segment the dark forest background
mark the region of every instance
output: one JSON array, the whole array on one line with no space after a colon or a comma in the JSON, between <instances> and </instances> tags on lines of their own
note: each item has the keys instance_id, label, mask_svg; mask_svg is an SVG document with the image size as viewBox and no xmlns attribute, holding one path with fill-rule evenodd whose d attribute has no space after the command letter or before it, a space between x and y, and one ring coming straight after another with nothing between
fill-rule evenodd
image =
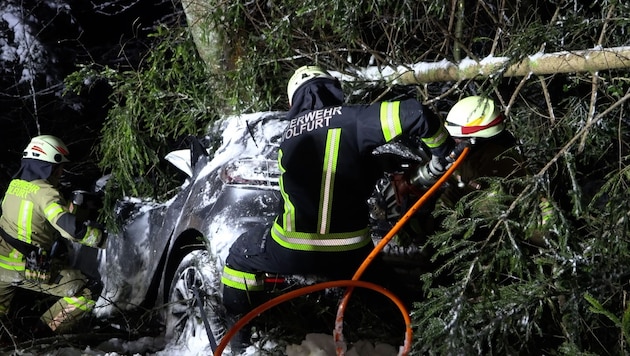
<instances>
[{"instance_id":1,"label":"dark forest background","mask_svg":"<svg viewBox=\"0 0 630 356\"><path fill-rule=\"evenodd\" d=\"M343 84L350 103L417 96L442 117L459 98L474 94L490 95L506 109L508 128L515 134L530 175L519 179L489 179L494 195L474 194L454 208L437 210L445 224L429 241L440 267L424 275L420 285L426 298L413 306L414 350L422 354L496 354L615 355L628 353L630 338L630 309L627 296L630 286L629 116L630 82L627 68L578 69L574 72L509 77L503 70L470 79L402 85L386 80L368 80L360 74L364 66L409 67L418 62L433 63L505 57L513 64L535 54L630 47L630 3L626 1L538 0L414 1L360 0L210 1L71 1L5 0L0 5L0 153L0 187L3 191L18 166L21 152L32 136L45 133L57 135L68 144L73 160L65 177L76 188L86 189L103 173L113 173L113 183L105 195L109 203L128 195L162 199L176 189L176 177L163 161L164 154L185 144L186 135L203 135L214 120L224 114L287 109L286 80L297 66L316 62L354 79ZM541 235L538 223L542 218L540 197L549 201L554 219ZM201 41L199 34L216 33L214 44ZM17 17L28 30L11 27Z\"/></svg>"},{"instance_id":2,"label":"dark forest background","mask_svg":"<svg viewBox=\"0 0 630 356\"><path fill-rule=\"evenodd\" d=\"M67 6L53 7L42 1L8 1L0 11L19 8L41 43L41 57L32 62L42 62L41 66L33 66L15 61L0 61L0 152L4 153L0 158L0 188L3 192L12 176L18 169L22 151L32 137L42 134L50 134L60 137L70 148L72 161L65 176L66 181L78 189L89 189L102 172L98 165L97 147L102 136L101 130L111 104L109 97L112 93L112 88L106 80L89 81L79 92L68 91L64 82L67 76L84 66L96 66L125 70L137 69L142 59L151 48L154 42L149 36L161 25L184 25L185 21L181 6L170 1L141 0L137 1L112 1L104 2L68 1ZM18 37L8 29L8 22L0 21L1 39L8 43ZM32 82L20 82L22 71L32 71Z\"/></svg>"}]
</instances>

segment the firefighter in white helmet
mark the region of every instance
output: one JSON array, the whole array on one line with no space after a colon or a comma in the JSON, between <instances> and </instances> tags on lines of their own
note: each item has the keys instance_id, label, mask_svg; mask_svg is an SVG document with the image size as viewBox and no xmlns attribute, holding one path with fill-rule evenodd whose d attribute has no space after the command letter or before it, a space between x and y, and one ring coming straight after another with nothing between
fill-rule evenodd
<instances>
[{"instance_id":1,"label":"firefighter in white helmet","mask_svg":"<svg viewBox=\"0 0 630 356\"><path fill-rule=\"evenodd\" d=\"M447 206L453 207L462 197L474 191L488 188L480 178L485 177L515 178L524 177L529 174L523 158L517 148L517 142L513 135L505 127L505 116L492 99L479 96L470 96L459 101L451 108L444 124L456 141L467 140L471 143L471 151L467 158L453 175L449 184L440 197L440 201ZM550 230L554 221L557 217L556 209L547 197L540 195L539 200L539 219L530 238L530 242L538 246L545 246L542 236L550 236ZM493 205L492 201L497 195L490 191L487 197L488 204ZM513 189L507 193L514 194L519 193Z\"/></svg>"},{"instance_id":2,"label":"firefighter in white helmet","mask_svg":"<svg viewBox=\"0 0 630 356\"><path fill-rule=\"evenodd\" d=\"M423 209L411 218L398 234L395 241L404 246L412 244L424 245L428 237L435 232L440 223L430 211L435 208L435 204L440 203L452 208L462 197L476 190L484 189L481 177L505 177L524 176L527 171L523 168L521 155L516 150L516 141L513 135L505 129L505 116L492 99L479 96L469 96L457 102L450 110L445 121L445 127L458 144L467 143L471 151L438 194L425 204ZM393 183L397 202L402 202L399 214L390 214L393 221L397 220L409 207L408 201L414 202L426 192L422 189L416 189L405 180L397 180ZM417 175L410 178L411 183L419 180L422 186L428 186L430 182L435 180L428 174L425 166ZM431 253L427 249L422 253Z\"/></svg>"},{"instance_id":3,"label":"firefighter in white helmet","mask_svg":"<svg viewBox=\"0 0 630 356\"><path fill-rule=\"evenodd\" d=\"M452 107L447 116L445 125L450 134L455 137L465 138L486 138L493 137L503 132L505 126L503 114L495 104L493 100L479 96L470 96L459 101Z\"/></svg>"},{"instance_id":4,"label":"firefighter in white helmet","mask_svg":"<svg viewBox=\"0 0 630 356\"><path fill-rule=\"evenodd\" d=\"M450 109L445 122L445 126L451 135L458 141L467 140L470 144L471 149L469 155L452 176L448 186L440 196L440 200L446 205L451 207L465 195L473 191L487 188L478 178L483 177L524 177L527 173L521 156L517 149L517 142L515 138L506 128L504 114L491 98L477 96L469 96L459 101Z\"/></svg>"},{"instance_id":5,"label":"firefighter in white helmet","mask_svg":"<svg viewBox=\"0 0 630 356\"><path fill-rule=\"evenodd\" d=\"M69 149L59 138L49 135L42 135L33 138L24 150L20 168L9 185L2 201L2 214L0 220L0 316L6 316L17 289L23 289L58 297L58 301L42 314L37 325L32 325L29 330L35 337L67 332L78 318L91 310L98 295L92 295L87 277L77 270L61 267L56 269L57 262L53 258L55 242L59 237L71 240L90 247L101 247L105 237L104 231L93 224L77 221L76 216L70 212L68 204L57 188L65 164L69 162Z\"/></svg>"}]
</instances>

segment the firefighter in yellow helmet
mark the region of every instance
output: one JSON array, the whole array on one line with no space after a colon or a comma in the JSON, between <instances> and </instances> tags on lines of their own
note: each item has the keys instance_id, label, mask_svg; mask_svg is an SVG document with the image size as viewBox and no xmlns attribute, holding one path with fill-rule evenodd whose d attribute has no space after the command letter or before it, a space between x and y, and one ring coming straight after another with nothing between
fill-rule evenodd
<instances>
[{"instance_id":1,"label":"firefighter in yellow helmet","mask_svg":"<svg viewBox=\"0 0 630 356\"><path fill-rule=\"evenodd\" d=\"M78 221L57 187L69 154L68 148L59 138L49 135L42 135L33 138L24 150L20 168L9 185L2 201L2 214L0 220L0 316L6 317L13 298L18 289L24 289L51 296L58 297L57 301L41 315L38 323L32 327L31 331L35 337L67 332L79 317L92 310L97 296L88 288L88 279L80 271L63 267L55 268L57 264L50 252L59 236L90 247L101 247L106 236L103 230L90 224Z\"/></svg>"}]
</instances>

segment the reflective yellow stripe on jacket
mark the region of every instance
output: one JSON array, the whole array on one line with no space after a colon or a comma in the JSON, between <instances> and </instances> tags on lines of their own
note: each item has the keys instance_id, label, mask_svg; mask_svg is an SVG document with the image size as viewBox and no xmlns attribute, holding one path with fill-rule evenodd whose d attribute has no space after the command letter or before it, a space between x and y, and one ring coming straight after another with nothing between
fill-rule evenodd
<instances>
[{"instance_id":1,"label":"reflective yellow stripe on jacket","mask_svg":"<svg viewBox=\"0 0 630 356\"><path fill-rule=\"evenodd\" d=\"M25 271L25 263L23 260L23 255L16 250L14 248L9 255L10 256L6 256L0 255L0 268L15 271Z\"/></svg>"},{"instance_id":2,"label":"reflective yellow stripe on jacket","mask_svg":"<svg viewBox=\"0 0 630 356\"><path fill-rule=\"evenodd\" d=\"M283 153L281 148L278 153L278 167L281 173L282 173L280 177L279 182L281 189L281 194L283 198L284 204L284 213L282 217L284 225L289 228L293 226L295 221L295 207L286 193L284 187L283 182L283 178L282 174L287 170L282 166L282 161Z\"/></svg>"},{"instance_id":3,"label":"reflective yellow stripe on jacket","mask_svg":"<svg viewBox=\"0 0 630 356\"><path fill-rule=\"evenodd\" d=\"M48 221L54 221L55 218L62 213L64 213L64 208L59 204L55 202L48 205L44 210L44 214L45 214Z\"/></svg>"},{"instance_id":4,"label":"reflective yellow stripe on jacket","mask_svg":"<svg viewBox=\"0 0 630 356\"><path fill-rule=\"evenodd\" d=\"M34 204L30 201L26 200L22 200L19 208L17 230L18 234L17 239L30 244L32 235L32 217Z\"/></svg>"},{"instance_id":5,"label":"reflective yellow stripe on jacket","mask_svg":"<svg viewBox=\"0 0 630 356\"><path fill-rule=\"evenodd\" d=\"M95 304L95 300L89 299L83 296L79 296L81 297L64 297L63 299L67 304L73 308L79 309L83 311L90 311L94 308Z\"/></svg>"},{"instance_id":6,"label":"reflective yellow stripe on jacket","mask_svg":"<svg viewBox=\"0 0 630 356\"><path fill-rule=\"evenodd\" d=\"M399 114L400 106L400 100L395 102L385 102L381 103L380 112L381 127L385 140L389 141L402 133L402 127Z\"/></svg>"},{"instance_id":7,"label":"reflective yellow stripe on jacket","mask_svg":"<svg viewBox=\"0 0 630 356\"><path fill-rule=\"evenodd\" d=\"M433 136L425 138L422 138L422 140L427 146L427 147L431 149L436 148L442 145L447 140L449 136L448 132L444 126L441 126L440 128Z\"/></svg>"},{"instance_id":8,"label":"reflective yellow stripe on jacket","mask_svg":"<svg viewBox=\"0 0 630 356\"><path fill-rule=\"evenodd\" d=\"M326 149L322 171L320 194L320 199L318 228L317 228L320 234L325 234L329 232L332 208L333 203L332 199L333 197L334 185L337 169L337 162L341 133L341 129L332 129L328 131L326 143Z\"/></svg>"},{"instance_id":9,"label":"reflective yellow stripe on jacket","mask_svg":"<svg viewBox=\"0 0 630 356\"><path fill-rule=\"evenodd\" d=\"M285 231L279 224L274 223L271 233L272 238L279 244L284 247L295 250L310 251L346 251L360 248L371 242L369 235L369 228L353 232L341 233L330 233L326 234Z\"/></svg>"}]
</instances>

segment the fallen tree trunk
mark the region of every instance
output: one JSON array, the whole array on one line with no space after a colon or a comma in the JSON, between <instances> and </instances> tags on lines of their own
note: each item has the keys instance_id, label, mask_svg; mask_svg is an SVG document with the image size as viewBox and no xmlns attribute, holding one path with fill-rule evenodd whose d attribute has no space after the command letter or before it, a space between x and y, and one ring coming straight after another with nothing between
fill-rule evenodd
<instances>
[{"instance_id":1,"label":"fallen tree trunk","mask_svg":"<svg viewBox=\"0 0 630 356\"><path fill-rule=\"evenodd\" d=\"M400 67L396 70L389 73L382 71L382 79L405 85L436 82L455 81L496 76L512 77L561 73L582 72L593 72L603 70L630 68L630 47L613 47L574 51L559 52L546 54L536 54L528 57L516 63L510 63L510 59L506 57L488 57L478 62L468 59L462 61L458 64L446 61L434 63L419 63L409 67Z\"/></svg>"},{"instance_id":2,"label":"fallen tree trunk","mask_svg":"<svg viewBox=\"0 0 630 356\"><path fill-rule=\"evenodd\" d=\"M383 80L406 85L463 80L496 76L513 77L578 72L592 72L610 69L630 68L630 46L599 48L551 53L547 54L537 53L515 63L510 57L487 57L479 61L465 59L456 64L445 60L433 63L427 62L400 66L396 69L367 67L356 73L367 80ZM199 54L210 70L214 72L233 69L236 63L243 54L239 44L229 40L225 34L226 28L217 28L211 19L211 14L224 5L220 2L212 0L183 0L182 4ZM376 77L372 73L379 73Z\"/></svg>"}]
</instances>

